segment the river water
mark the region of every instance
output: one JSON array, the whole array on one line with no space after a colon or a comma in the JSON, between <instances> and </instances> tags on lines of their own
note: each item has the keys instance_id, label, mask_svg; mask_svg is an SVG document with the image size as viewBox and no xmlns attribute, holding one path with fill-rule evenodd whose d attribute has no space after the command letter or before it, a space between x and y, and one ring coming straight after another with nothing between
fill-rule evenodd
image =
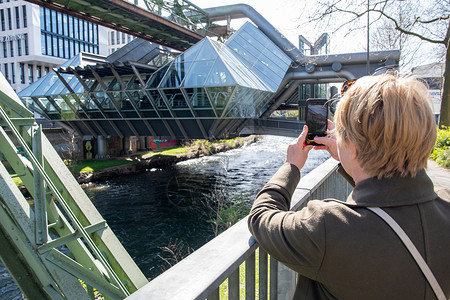
<instances>
[{"instance_id":1,"label":"river water","mask_svg":"<svg viewBox=\"0 0 450 300\"><path fill-rule=\"evenodd\" d=\"M176 244L185 253L199 248L214 237L214 229L211 221L214 217L214 199L222 199L226 202L242 200L250 207L256 194L284 162L286 149L292 138L272 136L266 136L259 141L240 148L210 156L181 162L172 167L163 169L153 169L137 174L119 177L89 186L84 190L147 278L153 279L170 266L164 261L174 258L161 248ZM20 292L2 264L0 262L0 299L22 299ZM307 162L302 171L302 177L330 156L323 151L311 151Z\"/></svg>"}]
</instances>

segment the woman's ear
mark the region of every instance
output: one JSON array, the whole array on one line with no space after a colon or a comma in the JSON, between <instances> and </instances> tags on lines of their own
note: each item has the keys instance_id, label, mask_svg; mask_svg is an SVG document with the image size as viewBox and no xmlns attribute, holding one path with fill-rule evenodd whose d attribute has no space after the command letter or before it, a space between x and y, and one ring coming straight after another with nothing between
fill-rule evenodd
<instances>
[{"instance_id":1,"label":"woman's ear","mask_svg":"<svg viewBox=\"0 0 450 300\"><path fill-rule=\"evenodd\" d=\"M348 141L347 146L350 151L350 155L351 155L350 157L354 160L356 160L358 155L358 154L355 144L350 141Z\"/></svg>"}]
</instances>

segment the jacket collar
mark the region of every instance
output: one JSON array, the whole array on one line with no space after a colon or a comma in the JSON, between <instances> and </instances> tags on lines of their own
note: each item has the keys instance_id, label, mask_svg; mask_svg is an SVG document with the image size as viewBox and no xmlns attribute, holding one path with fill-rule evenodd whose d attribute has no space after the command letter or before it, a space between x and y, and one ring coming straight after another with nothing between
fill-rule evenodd
<instances>
[{"instance_id":1,"label":"jacket collar","mask_svg":"<svg viewBox=\"0 0 450 300\"><path fill-rule=\"evenodd\" d=\"M437 197L434 191L433 183L424 170L420 170L415 177L401 177L398 175L393 176L392 178L379 180L375 177L367 179L357 184L352 192L347 199L347 204L359 206L372 206L387 207L417 204L433 200Z\"/></svg>"}]
</instances>

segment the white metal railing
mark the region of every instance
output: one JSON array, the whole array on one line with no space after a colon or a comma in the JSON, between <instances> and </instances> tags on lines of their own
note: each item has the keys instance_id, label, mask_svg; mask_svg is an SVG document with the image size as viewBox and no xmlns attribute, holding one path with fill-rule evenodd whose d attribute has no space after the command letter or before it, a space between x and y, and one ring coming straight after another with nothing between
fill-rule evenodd
<instances>
[{"instance_id":1,"label":"white metal railing","mask_svg":"<svg viewBox=\"0 0 450 300\"><path fill-rule=\"evenodd\" d=\"M296 273L270 257L261 248L257 252L258 246L248 230L246 217L165 272L131 295L127 299L133 300L140 299L220 299L220 285L228 279L228 299L240 299L241 288L245 289L245 299L255 299L255 294L259 293L259 299L267 299L269 294L271 299L292 299L296 284ZM345 200L352 187L336 172L337 162L331 158L302 178L292 197L291 210L297 210L303 206L311 199L322 199L332 197L338 199Z\"/></svg>"}]
</instances>

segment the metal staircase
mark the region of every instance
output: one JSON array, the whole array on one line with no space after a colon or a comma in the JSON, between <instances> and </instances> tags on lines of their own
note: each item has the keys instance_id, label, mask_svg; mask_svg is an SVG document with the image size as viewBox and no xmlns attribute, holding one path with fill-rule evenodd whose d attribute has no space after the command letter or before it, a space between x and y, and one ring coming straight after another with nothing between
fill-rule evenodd
<instances>
[{"instance_id":1,"label":"metal staircase","mask_svg":"<svg viewBox=\"0 0 450 300\"><path fill-rule=\"evenodd\" d=\"M25 108L2 74L0 76L0 257L24 295L28 299L94 299L99 292L105 299L122 299L146 284L147 280L67 168L45 136L29 110ZM26 198L13 178L20 179L30 197Z\"/></svg>"}]
</instances>

